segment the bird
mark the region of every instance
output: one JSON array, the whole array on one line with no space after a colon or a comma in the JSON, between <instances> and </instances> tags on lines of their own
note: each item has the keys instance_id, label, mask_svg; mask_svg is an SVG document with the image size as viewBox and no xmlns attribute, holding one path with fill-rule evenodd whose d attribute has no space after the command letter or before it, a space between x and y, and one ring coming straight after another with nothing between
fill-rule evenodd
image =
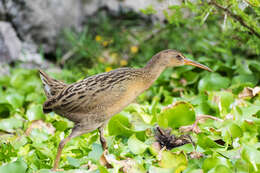
<instances>
[{"instance_id":1,"label":"bird","mask_svg":"<svg viewBox=\"0 0 260 173\"><path fill-rule=\"evenodd\" d=\"M110 118L114 115L120 112L131 103L142 93L149 88L165 69L169 67L173 67L185 65L192 65L211 72L212 70L206 66L186 58L181 52L171 49L167 49L159 52L153 56L143 68L130 68L128 67L120 68L88 77L80 81L70 84L66 84L50 77L40 69L39 72L43 85L44 91L47 97L47 101L44 102L43 107L43 112L45 113L54 112L74 122L74 126L69 136L61 140L58 147L54 165L52 170L58 170L60 158L65 144L73 138L98 129L100 136L100 140L103 150L107 149L106 142L103 131Z\"/></svg>"}]
</instances>

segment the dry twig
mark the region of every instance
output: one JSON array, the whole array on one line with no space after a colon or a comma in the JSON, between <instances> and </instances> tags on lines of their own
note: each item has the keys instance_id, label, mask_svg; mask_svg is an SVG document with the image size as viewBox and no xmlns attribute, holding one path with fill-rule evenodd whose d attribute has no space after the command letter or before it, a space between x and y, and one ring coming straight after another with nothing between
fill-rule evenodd
<instances>
[{"instance_id":1,"label":"dry twig","mask_svg":"<svg viewBox=\"0 0 260 173\"><path fill-rule=\"evenodd\" d=\"M259 38L260 38L260 33L259 33L253 28L246 23L241 16L235 14L229 10L229 9L222 6L217 3L216 2L215 0L211 0L209 4L211 4L218 8L218 9L222 10L231 17L237 21L243 26L247 28L250 32Z\"/></svg>"}]
</instances>

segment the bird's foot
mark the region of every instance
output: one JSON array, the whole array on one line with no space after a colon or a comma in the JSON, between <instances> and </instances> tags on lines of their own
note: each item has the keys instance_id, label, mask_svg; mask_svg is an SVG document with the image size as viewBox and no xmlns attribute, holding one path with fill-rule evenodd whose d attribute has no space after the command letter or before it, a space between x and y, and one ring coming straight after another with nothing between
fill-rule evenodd
<instances>
[{"instance_id":1,"label":"bird's foot","mask_svg":"<svg viewBox=\"0 0 260 173\"><path fill-rule=\"evenodd\" d=\"M113 168L113 167L109 161L108 152L108 151L109 150L105 149L100 158L100 161L101 165L102 165L108 168Z\"/></svg>"},{"instance_id":2,"label":"bird's foot","mask_svg":"<svg viewBox=\"0 0 260 173\"><path fill-rule=\"evenodd\" d=\"M100 138L100 141L104 152L108 149L106 140L105 139L102 135Z\"/></svg>"},{"instance_id":3,"label":"bird's foot","mask_svg":"<svg viewBox=\"0 0 260 173\"><path fill-rule=\"evenodd\" d=\"M198 123L201 123L207 119L212 119L218 121L223 122L223 120L213 116L209 115L199 115L198 117L197 115L195 122L191 125L179 127L181 128L179 130L182 132L193 132L197 134L201 132L200 128L198 127Z\"/></svg>"},{"instance_id":4,"label":"bird's foot","mask_svg":"<svg viewBox=\"0 0 260 173\"><path fill-rule=\"evenodd\" d=\"M53 172L57 172L64 171L64 169L52 168L51 171Z\"/></svg>"}]
</instances>

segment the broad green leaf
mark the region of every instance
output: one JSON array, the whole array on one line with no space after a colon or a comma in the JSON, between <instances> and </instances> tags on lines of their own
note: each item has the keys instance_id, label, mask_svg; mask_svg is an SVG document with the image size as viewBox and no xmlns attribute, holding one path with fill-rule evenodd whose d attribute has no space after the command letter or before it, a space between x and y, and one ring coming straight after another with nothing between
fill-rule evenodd
<instances>
[{"instance_id":1,"label":"broad green leaf","mask_svg":"<svg viewBox=\"0 0 260 173\"><path fill-rule=\"evenodd\" d=\"M224 165L220 164L221 165L217 165L214 170L215 173L232 173L233 171L228 167Z\"/></svg>"},{"instance_id":2,"label":"broad green leaf","mask_svg":"<svg viewBox=\"0 0 260 173\"><path fill-rule=\"evenodd\" d=\"M131 125L129 121L128 117L127 117L122 114L118 114L114 116L110 119L110 120L108 124L108 130L110 135L117 135L128 136L132 136L130 135L134 133L135 132L131 129Z\"/></svg>"},{"instance_id":3,"label":"broad green leaf","mask_svg":"<svg viewBox=\"0 0 260 173\"><path fill-rule=\"evenodd\" d=\"M238 85L247 86L251 84L254 86L255 85L256 85L258 80L256 76L252 75L247 75L246 74L242 75L234 76L232 79L232 85Z\"/></svg>"},{"instance_id":4,"label":"broad green leaf","mask_svg":"<svg viewBox=\"0 0 260 173\"><path fill-rule=\"evenodd\" d=\"M242 158L250 164L252 164L253 167L256 172L260 170L260 151L258 150L253 146L246 145L248 146L244 146L242 150Z\"/></svg>"},{"instance_id":5,"label":"broad green leaf","mask_svg":"<svg viewBox=\"0 0 260 173\"><path fill-rule=\"evenodd\" d=\"M219 148L224 147L220 145L215 142L206 135L204 134L200 134L199 133L198 138L197 144L201 147L205 149L210 148Z\"/></svg>"},{"instance_id":6,"label":"broad green leaf","mask_svg":"<svg viewBox=\"0 0 260 173\"><path fill-rule=\"evenodd\" d=\"M42 110L42 105L38 104L31 104L28 109L27 108L26 115L27 119L31 121L36 120L44 119L45 117L45 116Z\"/></svg>"},{"instance_id":7,"label":"broad green leaf","mask_svg":"<svg viewBox=\"0 0 260 173\"><path fill-rule=\"evenodd\" d=\"M245 118L250 117L254 115L258 112L260 111L260 106L259 105L255 105L251 104L251 105L246 106L248 107L241 107L241 109L243 113L243 117Z\"/></svg>"},{"instance_id":8,"label":"broad green leaf","mask_svg":"<svg viewBox=\"0 0 260 173\"><path fill-rule=\"evenodd\" d=\"M232 138L242 137L241 136L243 135L243 131L242 130L237 124L233 123L232 124L230 127L230 130Z\"/></svg>"},{"instance_id":9,"label":"broad green leaf","mask_svg":"<svg viewBox=\"0 0 260 173\"><path fill-rule=\"evenodd\" d=\"M12 111L13 111L13 108L11 104L7 103L0 103L0 117L2 118L6 118L10 116Z\"/></svg>"},{"instance_id":10,"label":"broad green leaf","mask_svg":"<svg viewBox=\"0 0 260 173\"><path fill-rule=\"evenodd\" d=\"M94 161L97 162L99 162L99 160L103 152L103 150L100 144L93 143L92 146L92 150L93 151L89 152L88 157Z\"/></svg>"},{"instance_id":11,"label":"broad green leaf","mask_svg":"<svg viewBox=\"0 0 260 173\"><path fill-rule=\"evenodd\" d=\"M219 158L215 157L210 157L205 159L203 164L202 167L205 173L206 172L207 172L211 169L215 167L219 164L221 164L221 162Z\"/></svg>"},{"instance_id":12,"label":"broad green leaf","mask_svg":"<svg viewBox=\"0 0 260 173\"><path fill-rule=\"evenodd\" d=\"M231 111L231 106L234 102L235 101L234 96L231 92L225 91L221 91L217 92L209 92L209 102L211 106L222 114L219 115L224 116Z\"/></svg>"},{"instance_id":13,"label":"broad green leaf","mask_svg":"<svg viewBox=\"0 0 260 173\"><path fill-rule=\"evenodd\" d=\"M162 154L162 158L160 162L159 163L160 167L165 168L174 168L174 172L176 173L180 173L187 168L187 166L188 162L186 157L184 153L182 152L178 154L177 153L173 153L169 151L163 151Z\"/></svg>"},{"instance_id":14,"label":"broad green leaf","mask_svg":"<svg viewBox=\"0 0 260 173\"><path fill-rule=\"evenodd\" d=\"M9 132L13 132L16 130L14 129L20 128L24 125L23 124L22 120L12 117L11 118L5 119L0 120L0 130L6 131Z\"/></svg>"},{"instance_id":15,"label":"broad green leaf","mask_svg":"<svg viewBox=\"0 0 260 173\"><path fill-rule=\"evenodd\" d=\"M68 162L71 166L78 167L80 166L80 164L79 160L68 156L67 158Z\"/></svg>"},{"instance_id":16,"label":"broad green leaf","mask_svg":"<svg viewBox=\"0 0 260 173\"><path fill-rule=\"evenodd\" d=\"M65 130L69 127L67 122L65 121L59 120L61 121L56 121L53 123L53 127L54 126L56 130L60 131L64 131Z\"/></svg>"},{"instance_id":17,"label":"broad green leaf","mask_svg":"<svg viewBox=\"0 0 260 173\"><path fill-rule=\"evenodd\" d=\"M23 96L17 93L10 93L6 96L6 100L15 108L17 108L22 107L24 99L24 98Z\"/></svg>"},{"instance_id":18,"label":"broad green leaf","mask_svg":"<svg viewBox=\"0 0 260 173\"><path fill-rule=\"evenodd\" d=\"M172 105L168 108L167 108L160 113L157 118L158 120L158 124L163 127L179 128L181 126L192 124L195 120L195 112L191 104L181 101L182 102L177 102L173 105Z\"/></svg>"},{"instance_id":19,"label":"broad green leaf","mask_svg":"<svg viewBox=\"0 0 260 173\"><path fill-rule=\"evenodd\" d=\"M43 142L44 141L48 140L49 135L46 129L42 128L42 129L37 128L33 128L30 134L30 138L33 139L31 140L38 144Z\"/></svg>"},{"instance_id":20,"label":"broad green leaf","mask_svg":"<svg viewBox=\"0 0 260 173\"><path fill-rule=\"evenodd\" d=\"M142 154L148 147L148 145L147 145L141 141L137 139L135 135L132 135L128 140L128 146L131 152L133 152L135 154Z\"/></svg>"},{"instance_id":21,"label":"broad green leaf","mask_svg":"<svg viewBox=\"0 0 260 173\"><path fill-rule=\"evenodd\" d=\"M3 173L25 173L27 168L27 164L21 159L17 159L16 161L9 163L6 165L0 167L0 172Z\"/></svg>"},{"instance_id":22,"label":"broad green leaf","mask_svg":"<svg viewBox=\"0 0 260 173\"><path fill-rule=\"evenodd\" d=\"M216 73L209 73L209 74L205 76L200 80L198 85L198 89L200 92L207 91L214 91L227 88L230 84L230 82L229 78L221 76L220 74Z\"/></svg>"},{"instance_id":23,"label":"broad green leaf","mask_svg":"<svg viewBox=\"0 0 260 173\"><path fill-rule=\"evenodd\" d=\"M173 173L174 171L174 169L172 168L162 168L154 166L151 166L149 169L149 173Z\"/></svg>"},{"instance_id":24,"label":"broad green leaf","mask_svg":"<svg viewBox=\"0 0 260 173\"><path fill-rule=\"evenodd\" d=\"M183 73L183 76L187 82L187 86L188 85L195 83L198 79L199 77L198 73L192 71L188 71L188 72Z\"/></svg>"}]
</instances>

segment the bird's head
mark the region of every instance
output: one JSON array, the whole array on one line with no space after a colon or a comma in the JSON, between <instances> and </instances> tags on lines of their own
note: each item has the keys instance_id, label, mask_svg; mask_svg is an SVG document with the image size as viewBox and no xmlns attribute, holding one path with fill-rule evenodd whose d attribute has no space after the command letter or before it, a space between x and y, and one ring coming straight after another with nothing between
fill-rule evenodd
<instances>
[{"instance_id":1,"label":"bird's head","mask_svg":"<svg viewBox=\"0 0 260 173\"><path fill-rule=\"evenodd\" d=\"M157 54L160 60L168 67L180 66L185 65L190 65L198 67L208 71L211 71L212 73L212 70L206 66L191 60L186 58L183 54L175 50L166 50L162 51Z\"/></svg>"}]
</instances>

